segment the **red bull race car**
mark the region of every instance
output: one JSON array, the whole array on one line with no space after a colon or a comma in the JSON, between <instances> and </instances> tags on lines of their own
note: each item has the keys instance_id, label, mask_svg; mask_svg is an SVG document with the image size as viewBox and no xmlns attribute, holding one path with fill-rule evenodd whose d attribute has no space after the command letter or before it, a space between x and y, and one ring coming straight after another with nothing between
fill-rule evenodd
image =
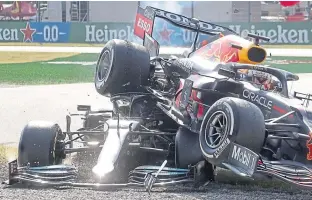
<instances>
[{"instance_id":1,"label":"red bull race car","mask_svg":"<svg viewBox=\"0 0 312 200\"><path fill-rule=\"evenodd\" d=\"M249 34L250 40L242 38L229 28L150 7L144 9L139 7L135 25L135 34L143 39L143 45L123 40L113 39L106 44L99 56L94 79L96 92L111 99L113 110L92 111L91 106L80 105L77 109L83 113L83 127L75 132L70 129L72 115L67 116L67 127L65 131L57 124L50 122L31 122L24 127L20 138L18 159L10 163L9 185L23 183L38 185L108 188L117 187L142 187L150 191L153 186L161 186L191 183L198 185L214 180L216 167L227 169L240 176L253 178L256 173L278 178L290 183L306 187L312 187L312 150L311 145L312 113L308 105L312 95L290 92L289 85L300 78L295 74L261 64L267 57L265 49L260 46L259 41L270 39L256 34ZM196 33L191 47L182 55L165 57L159 56L159 44L153 37L154 22L157 17L172 25ZM96 183L81 183L76 180L77 170L74 166L64 165L63 161L68 154L82 151L98 152L98 161L90 170L95 176ZM209 42L201 46L200 36ZM79 140L84 147L74 147Z\"/></svg>"}]
</instances>

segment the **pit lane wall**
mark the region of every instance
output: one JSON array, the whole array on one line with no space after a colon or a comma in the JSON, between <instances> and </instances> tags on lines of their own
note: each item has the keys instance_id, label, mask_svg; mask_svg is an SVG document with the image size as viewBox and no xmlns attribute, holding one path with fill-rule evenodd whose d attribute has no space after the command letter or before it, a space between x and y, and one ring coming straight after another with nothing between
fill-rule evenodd
<instances>
[{"instance_id":1,"label":"pit lane wall","mask_svg":"<svg viewBox=\"0 0 312 200\"><path fill-rule=\"evenodd\" d=\"M133 35L133 23L96 23L56 22L0 22L0 42L56 43L104 43L111 39L117 38L120 39L125 39L136 42L140 42L140 39ZM307 22L259 22L257 23L219 23L219 24L230 27L242 36L245 37L248 32L256 33L257 31L260 35L264 35L271 38L271 41L267 42L262 41L262 44L281 45L312 45L312 28L311 23ZM173 46L186 47L190 46L193 36L191 33L169 25L165 23L154 27L153 35L162 46Z\"/></svg>"}]
</instances>

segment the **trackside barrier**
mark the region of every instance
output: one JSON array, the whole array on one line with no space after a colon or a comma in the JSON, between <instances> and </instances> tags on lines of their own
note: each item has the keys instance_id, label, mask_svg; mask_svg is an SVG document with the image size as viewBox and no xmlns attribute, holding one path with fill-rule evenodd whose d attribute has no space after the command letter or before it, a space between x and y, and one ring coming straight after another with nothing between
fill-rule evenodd
<instances>
[{"instance_id":1,"label":"trackside barrier","mask_svg":"<svg viewBox=\"0 0 312 200\"><path fill-rule=\"evenodd\" d=\"M133 23L96 23L58 22L0 22L0 42L12 42L57 43L104 43L113 38L124 39L136 42L141 42L137 37L133 35ZM260 22L256 23L218 23L230 27L244 37L246 36L247 32L258 33L270 37L272 41L268 42L261 41L264 44L295 45L312 45L312 27L310 22ZM163 46L173 46L186 47L190 46L192 39L192 35L190 32L179 29L169 27L162 24L156 24L154 30L154 34L157 34L168 31L175 33L168 36L161 34L163 36L158 43Z\"/></svg>"}]
</instances>

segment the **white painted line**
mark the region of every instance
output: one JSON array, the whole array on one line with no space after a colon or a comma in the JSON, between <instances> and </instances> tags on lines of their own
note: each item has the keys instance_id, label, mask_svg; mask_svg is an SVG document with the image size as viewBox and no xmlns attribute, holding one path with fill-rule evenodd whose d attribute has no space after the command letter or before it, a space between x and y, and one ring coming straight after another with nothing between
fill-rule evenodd
<instances>
[{"instance_id":1,"label":"white painted line","mask_svg":"<svg viewBox=\"0 0 312 200\"><path fill-rule=\"evenodd\" d=\"M45 46L0 46L0 52L48 52L69 53L100 53L103 47L67 47ZM279 49L272 48L274 49L266 49L268 54L268 55L272 54L272 56L283 56L304 57L312 57L312 49L283 49L277 48ZM177 55L182 54L186 49L187 48L169 47L163 47L161 48L160 49L160 54L164 54Z\"/></svg>"}]
</instances>

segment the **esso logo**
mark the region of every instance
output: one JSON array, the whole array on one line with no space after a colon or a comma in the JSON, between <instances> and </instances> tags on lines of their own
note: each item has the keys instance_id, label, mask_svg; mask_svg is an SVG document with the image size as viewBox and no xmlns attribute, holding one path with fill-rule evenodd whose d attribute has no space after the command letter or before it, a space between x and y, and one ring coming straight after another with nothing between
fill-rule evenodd
<instances>
[{"instance_id":1,"label":"esso logo","mask_svg":"<svg viewBox=\"0 0 312 200\"><path fill-rule=\"evenodd\" d=\"M141 28L146 32L149 32L151 27L150 24L140 18L138 21L137 26Z\"/></svg>"}]
</instances>

